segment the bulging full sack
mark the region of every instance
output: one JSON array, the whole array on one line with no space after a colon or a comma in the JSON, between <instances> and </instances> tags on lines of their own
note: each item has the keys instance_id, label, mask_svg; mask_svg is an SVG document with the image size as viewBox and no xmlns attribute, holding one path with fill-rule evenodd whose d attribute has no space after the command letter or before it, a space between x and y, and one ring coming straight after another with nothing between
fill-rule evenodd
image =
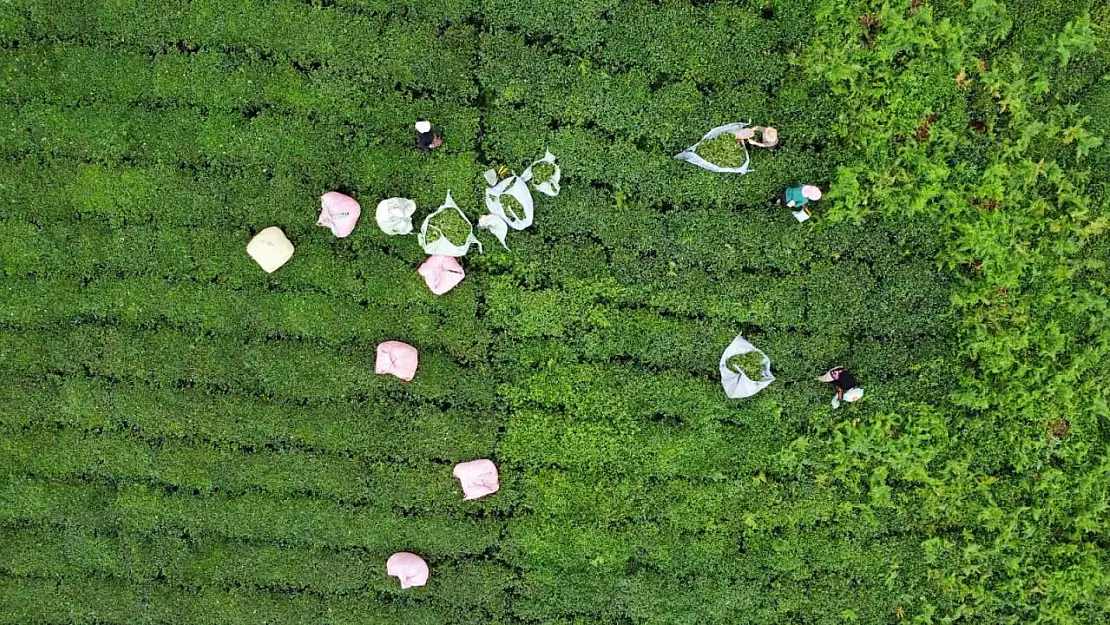
<instances>
[{"instance_id":1,"label":"bulging full sack","mask_svg":"<svg viewBox=\"0 0 1110 625\"><path fill-rule=\"evenodd\" d=\"M465 256L472 244L477 244L480 252L483 248L473 232L473 226L467 217L458 207L452 198L450 191L448 191L444 204L438 209L425 218L418 238L419 243L427 254L457 257ZM447 211L454 211L465 223L469 231L463 242L459 243L452 242L435 226L429 224L438 216Z\"/></svg>"},{"instance_id":2,"label":"bulging full sack","mask_svg":"<svg viewBox=\"0 0 1110 625\"><path fill-rule=\"evenodd\" d=\"M413 231L412 217L416 209L416 204L412 199L393 197L382 201L377 205L375 217L379 228L388 235L407 235Z\"/></svg>"},{"instance_id":3,"label":"bulging full sack","mask_svg":"<svg viewBox=\"0 0 1110 625\"><path fill-rule=\"evenodd\" d=\"M556 157L549 151L545 151L545 156L539 160L535 161L525 170L521 177L524 181L532 183L533 187L546 195L553 197L557 196L560 190L561 167L556 163ZM554 167L554 172L552 176L546 180L538 182L534 180L534 169L536 166L544 163L549 164Z\"/></svg>"},{"instance_id":4,"label":"bulging full sack","mask_svg":"<svg viewBox=\"0 0 1110 625\"><path fill-rule=\"evenodd\" d=\"M399 580L401 589L423 586L427 583L429 576L429 568L425 560L416 554L409 552L398 552L389 557L386 564L387 575L395 577Z\"/></svg>"},{"instance_id":5,"label":"bulging full sack","mask_svg":"<svg viewBox=\"0 0 1110 625\"><path fill-rule=\"evenodd\" d=\"M465 278L465 271L454 257L439 255L430 256L419 268L418 272L424 279L431 292L436 295L442 295L450 291Z\"/></svg>"},{"instance_id":6,"label":"bulging full sack","mask_svg":"<svg viewBox=\"0 0 1110 625\"><path fill-rule=\"evenodd\" d=\"M248 243L247 252L260 266L266 273L272 273L282 266L293 256L294 247L280 228L273 226L262 230Z\"/></svg>"},{"instance_id":7,"label":"bulging full sack","mask_svg":"<svg viewBox=\"0 0 1110 625\"><path fill-rule=\"evenodd\" d=\"M490 213L502 218L513 230L522 230L530 226L533 220L533 200L526 181L523 177L514 175L503 180L486 190L485 202ZM508 207L503 199L507 196L514 198L519 205L518 207Z\"/></svg>"},{"instance_id":8,"label":"bulging full sack","mask_svg":"<svg viewBox=\"0 0 1110 625\"><path fill-rule=\"evenodd\" d=\"M738 122L714 128L705 134L699 142L676 155L675 159L687 162L717 173L730 173L745 174L749 172L750 156L746 146L743 146L745 157L744 163L739 167L721 167L706 160L696 153L696 149L704 142L727 132L735 136L739 130L751 124Z\"/></svg>"},{"instance_id":9,"label":"bulging full sack","mask_svg":"<svg viewBox=\"0 0 1110 625\"><path fill-rule=\"evenodd\" d=\"M499 479L496 465L488 459L480 459L456 464L453 471L454 476L458 479L464 494L464 500L472 500L481 498L499 491Z\"/></svg>"},{"instance_id":10,"label":"bulging full sack","mask_svg":"<svg viewBox=\"0 0 1110 625\"><path fill-rule=\"evenodd\" d=\"M771 361L766 354L738 335L727 347L721 357L719 367L723 387L728 398L742 398L751 396L757 393L775 380L771 372ZM762 356L762 377L759 381L753 380L740 371L735 371L728 366L728 361L732 356L754 352Z\"/></svg>"},{"instance_id":11,"label":"bulging full sack","mask_svg":"<svg viewBox=\"0 0 1110 625\"><path fill-rule=\"evenodd\" d=\"M414 347L405 343L397 341L387 341L378 345L376 352L375 373L379 375L392 375L404 381L409 382L414 378L419 362L418 350Z\"/></svg>"},{"instance_id":12,"label":"bulging full sack","mask_svg":"<svg viewBox=\"0 0 1110 625\"><path fill-rule=\"evenodd\" d=\"M337 192L327 192L321 196L321 211L319 215L317 225L329 228L337 238L344 238L350 235L356 226L361 213L361 208L358 202L353 198Z\"/></svg>"}]
</instances>

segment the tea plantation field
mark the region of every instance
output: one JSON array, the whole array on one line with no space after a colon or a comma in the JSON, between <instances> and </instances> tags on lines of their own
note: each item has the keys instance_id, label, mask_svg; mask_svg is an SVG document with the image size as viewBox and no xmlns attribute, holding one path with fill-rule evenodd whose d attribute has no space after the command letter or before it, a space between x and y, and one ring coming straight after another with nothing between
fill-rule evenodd
<instances>
[{"instance_id":1,"label":"tea plantation field","mask_svg":"<svg viewBox=\"0 0 1110 625\"><path fill-rule=\"evenodd\" d=\"M1110 6L1102 0L562 0L0 0L0 624L128 624L727 625L875 623L1110 623L1110 148ZM417 224L450 192L473 222L484 212L482 171L496 165L520 172L548 148L562 164L562 193L536 197L535 225L465 256L466 279L448 295L433 296L415 271L425 257L414 236L388 237L374 225L373 206L391 195L415 199ZM746 120L779 128L781 148L754 152L749 175L715 174L672 159L714 126ZM777 381L750 399L728 400L717 373L721 351L740 333L770 356ZM315 225L323 192L340 191L362 202L363 220L348 239ZM498 463L501 491L478 501L463 501L451 467L479 457ZM291 262L269 275L244 250L253 234L278 225L297 247ZM418 347L421 367L412 383L374 374L375 347L390 339ZM834 365L847 365L867 389L864 400L831 410L832 390L813 379ZM770 202L787 186L805 182L827 190L806 224ZM384 563L396 551L419 553L432 568L427 586L402 590ZM434 121L446 145L429 153L415 148L413 122Z\"/></svg>"}]
</instances>

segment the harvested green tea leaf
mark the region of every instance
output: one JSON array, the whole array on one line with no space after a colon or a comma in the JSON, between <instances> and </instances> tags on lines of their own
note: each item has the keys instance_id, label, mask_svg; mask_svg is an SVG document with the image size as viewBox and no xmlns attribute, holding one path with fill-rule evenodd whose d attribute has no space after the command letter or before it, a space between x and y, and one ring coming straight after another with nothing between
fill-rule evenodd
<instances>
[{"instance_id":1,"label":"harvested green tea leaf","mask_svg":"<svg viewBox=\"0 0 1110 625\"><path fill-rule=\"evenodd\" d=\"M743 147L732 133L725 132L712 139L702 141L697 147L695 151L699 156L711 163L720 167L740 167L745 161L745 152Z\"/></svg>"},{"instance_id":2,"label":"harvested green tea leaf","mask_svg":"<svg viewBox=\"0 0 1110 625\"><path fill-rule=\"evenodd\" d=\"M438 239L440 234L456 245L462 245L471 233L471 227L456 209L448 209L435 216L429 221L426 241L434 241Z\"/></svg>"},{"instance_id":3,"label":"harvested green tea leaf","mask_svg":"<svg viewBox=\"0 0 1110 625\"><path fill-rule=\"evenodd\" d=\"M555 167L553 163L545 162L541 162L532 166L532 171L533 177L531 182L535 185L540 185L547 181L555 175Z\"/></svg>"},{"instance_id":4,"label":"harvested green tea leaf","mask_svg":"<svg viewBox=\"0 0 1110 625\"><path fill-rule=\"evenodd\" d=\"M516 220L525 219L525 214L522 204L513 196L508 194L504 194L499 197L504 214L511 219Z\"/></svg>"},{"instance_id":5,"label":"harvested green tea leaf","mask_svg":"<svg viewBox=\"0 0 1110 625\"><path fill-rule=\"evenodd\" d=\"M754 381L762 380L763 376L763 356L758 352L749 352L747 353L734 355L727 360L726 365L729 369L743 374Z\"/></svg>"}]
</instances>

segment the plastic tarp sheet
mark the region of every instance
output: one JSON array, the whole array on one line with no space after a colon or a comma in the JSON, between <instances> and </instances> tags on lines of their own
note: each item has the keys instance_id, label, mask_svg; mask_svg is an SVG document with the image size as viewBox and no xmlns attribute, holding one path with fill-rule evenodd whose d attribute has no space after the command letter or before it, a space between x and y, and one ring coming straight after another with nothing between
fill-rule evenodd
<instances>
[{"instance_id":1,"label":"plastic tarp sheet","mask_svg":"<svg viewBox=\"0 0 1110 625\"><path fill-rule=\"evenodd\" d=\"M509 227L515 230L522 230L530 226L533 221L534 206L532 197L525 179L515 175L504 179L486 190L485 201L487 207L491 214L501 217ZM521 207L515 211L505 208L501 198L506 195L512 196L520 203Z\"/></svg>"},{"instance_id":2,"label":"plastic tarp sheet","mask_svg":"<svg viewBox=\"0 0 1110 625\"><path fill-rule=\"evenodd\" d=\"M505 249L509 249L505 240L508 230L508 224L499 215L487 214L478 219L478 229L486 230L496 237Z\"/></svg>"},{"instance_id":3,"label":"plastic tarp sheet","mask_svg":"<svg viewBox=\"0 0 1110 625\"><path fill-rule=\"evenodd\" d=\"M440 255L456 257L465 256L472 244L477 244L481 252L481 244L473 234L473 225L463 212L459 209L448 190L444 204L425 218L417 240L427 254L432 255ZM429 234L429 223L433 218L442 213L451 210L456 211L461 218L470 226L470 233L462 244L455 244L445 237L433 226Z\"/></svg>"},{"instance_id":4,"label":"plastic tarp sheet","mask_svg":"<svg viewBox=\"0 0 1110 625\"><path fill-rule=\"evenodd\" d=\"M721 167L707 161L696 153L696 148L704 141L715 138L721 134L728 132L734 135L741 129L750 125L743 122L739 122L715 127L705 134L699 142L676 155L675 159L690 163L708 170L719 173L730 173L745 174L749 172L750 158L746 145L744 147L745 161L741 167Z\"/></svg>"},{"instance_id":5,"label":"plastic tarp sheet","mask_svg":"<svg viewBox=\"0 0 1110 625\"><path fill-rule=\"evenodd\" d=\"M752 396L773 382L775 379L771 372L771 361L766 354L738 335L726 348L721 357L719 365L722 385L728 398L742 398ZM757 351L762 356L763 368L763 375L761 380L752 380L743 373L732 369L727 366L727 361L733 356Z\"/></svg>"}]
</instances>

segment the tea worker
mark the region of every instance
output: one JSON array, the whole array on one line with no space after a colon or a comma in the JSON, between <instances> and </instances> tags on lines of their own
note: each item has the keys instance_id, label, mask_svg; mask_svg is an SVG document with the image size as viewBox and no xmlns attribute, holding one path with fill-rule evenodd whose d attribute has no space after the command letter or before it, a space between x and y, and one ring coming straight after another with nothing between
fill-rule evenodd
<instances>
[{"instance_id":1,"label":"tea worker","mask_svg":"<svg viewBox=\"0 0 1110 625\"><path fill-rule=\"evenodd\" d=\"M417 134L417 144L419 148L426 150L434 149L440 147L443 143L442 139L433 133L432 126L430 122L426 120L421 120L416 122L415 127Z\"/></svg>"},{"instance_id":2,"label":"tea worker","mask_svg":"<svg viewBox=\"0 0 1110 625\"><path fill-rule=\"evenodd\" d=\"M782 196L776 199L776 204L784 205L788 208L795 209L792 213L799 223L808 220L811 214L807 205L812 201L817 201L821 199L823 194L817 186L813 185L796 185L786 189Z\"/></svg>"},{"instance_id":3,"label":"tea worker","mask_svg":"<svg viewBox=\"0 0 1110 625\"><path fill-rule=\"evenodd\" d=\"M831 402L834 409L839 407L841 399L848 402L854 402L863 397L864 391L859 386L859 380L846 369L843 367L835 367L823 375L817 378L818 381L831 384L836 388L836 394Z\"/></svg>"},{"instance_id":4,"label":"tea worker","mask_svg":"<svg viewBox=\"0 0 1110 625\"><path fill-rule=\"evenodd\" d=\"M754 146L770 149L777 147L778 143L778 139L777 130L773 127L766 127L757 126L743 128L736 133L739 141L743 142L745 141ZM759 137L758 141L756 138L757 134Z\"/></svg>"}]
</instances>

